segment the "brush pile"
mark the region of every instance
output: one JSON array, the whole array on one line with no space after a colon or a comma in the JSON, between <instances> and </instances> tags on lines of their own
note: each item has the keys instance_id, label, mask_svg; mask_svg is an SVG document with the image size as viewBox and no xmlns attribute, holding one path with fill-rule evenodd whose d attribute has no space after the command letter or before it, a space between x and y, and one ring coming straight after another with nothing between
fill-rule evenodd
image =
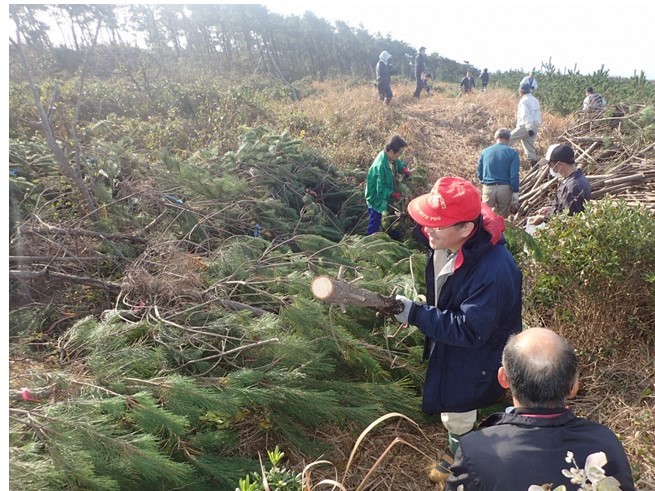
<instances>
[{"instance_id":1,"label":"brush pile","mask_svg":"<svg viewBox=\"0 0 655 491\"><path fill-rule=\"evenodd\" d=\"M600 199L606 196L623 199L632 206L643 206L655 212L655 144L647 137L653 129L648 123L653 108L646 106L629 107L623 105L611 108L604 117L596 119L588 119L583 117L559 136L553 143L569 144L576 151L578 167L584 170L592 189L592 199ZM559 182L550 176L548 166L535 166L523 176L520 185L521 207L515 218L515 222L520 224L538 209L549 204Z\"/></svg>"}]
</instances>

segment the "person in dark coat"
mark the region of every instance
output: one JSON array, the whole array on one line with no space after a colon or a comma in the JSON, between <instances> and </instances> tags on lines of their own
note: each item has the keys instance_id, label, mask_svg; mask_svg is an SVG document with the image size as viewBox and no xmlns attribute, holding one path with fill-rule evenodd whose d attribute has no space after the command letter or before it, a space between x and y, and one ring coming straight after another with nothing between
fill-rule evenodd
<instances>
[{"instance_id":1,"label":"person in dark coat","mask_svg":"<svg viewBox=\"0 0 655 491\"><path fill-rule=\"evenodd\" d=\"M485 93L485 91L490 79L490 75L487 68L484 68L482 73L481 73L479 77L481 81L481 91Z\"/></svg>"},{"instance_id":2,"label":"person in dark coat","mask_svg":"<svg viewBox=\"0 0 655 491\"><path fill-rule=\"evenodd\" d=\"M426 49L425 47L421 47L415 59L415 68L416 88L413 96L416 98L420 98L420 94L424 86L424 82L425 66L426 58L425 53Z\"/></svg>"},{"instance_id":3,"label":"person in dark coat","mask_svg":"<svg viewBox=\"0 0 655 491\"><path fill-rule=\"evenodd\" d=\"M424 359L428 361L422 397L422 410L429 414L440 414L441 420L448 432L449 446L444 454L451 462L461 435L473 430L478 409L497 402L504 393L496 378L504 345L511 334L521 331L522 289L522 275L505 243L504 235L505 221L481 201L480 191L470 182L460 177L441 177L429 193L413 199L408 206L408 212L429 240L430 251L426 269L426 304L415 303L400 294L396 298L404 304L404 310L395 317L400 322L416 326L425 336ZM435 471L435 480L446 480L448 461L443 461Z\"/></svg>"},{"instance_id":4,"label":"person in dark coat","mask_svg":"<svg viewBox=\"0 0 655 491\"><path fill-rule=\"evenodd\" d=\"M465 93L473 92L472 91L475 87L475 80L472 75L470 71L467 71L466 76L461 80L460 85L460 89Z\"/></svg>"},{"instance_id":5,"label":"person in dark coat","mask_svg":"<svg viewBox=\"0 0 655 491\"><path fill-rule=\"evenodd\" d=\"M571 146L564 144L552 144L547 150L545 157L537 162L538 165L549 165L550 176L561 180L551 205L538 209L535 215L528 217L527 224L531 226L537 226L548 221L553 214L564 213L571 215L585 211L585 203L591 199L591 189L589 181L582 170L577 167L574 151Z\"/></svg>"},{"instance_id":6,"label":"person in dark coat","mask_svg":"<svg viewBox=\"0 0 655 491\"><path fill-rule=\"evenodd\" d=\"M510 338L503 352L502 365L497 374L500 385L510 389L514 406L504 412L492 415L481 423L479 429L462 437L454 462L449 468L452 473L445 485L445 491L457 491L462 486L467 491L493 491L526 490L533 485L550 484L549 490L564 485L568 489L578 489L583 484L565 476L562 471L574 468L573 459L580 468L584 468L588 458L597 461L597 467L601 467L606 479L619 481L621 491L631 491L635 489L630 466L621 443L615 434L602 424L575 416L566 405L566 399L575 396L578 388L577 354L570 344L552 330L541 328L531 328ZM597 453L604 452L604 458Z\"/></svg>"},{"instance_id":7,"label":"person in dark coat","mask_svg":"<svg viewBox=\"0 0 655 491\"><path fill-rule=\"evenodd\" d=\"M379 94L379 100L389 104L393 96L391 88L391 81L392 69L390 64L391 54L386 51L382 51L379 57L379 60L376 66L376 82Z\"/></svg>"}]
</instances>

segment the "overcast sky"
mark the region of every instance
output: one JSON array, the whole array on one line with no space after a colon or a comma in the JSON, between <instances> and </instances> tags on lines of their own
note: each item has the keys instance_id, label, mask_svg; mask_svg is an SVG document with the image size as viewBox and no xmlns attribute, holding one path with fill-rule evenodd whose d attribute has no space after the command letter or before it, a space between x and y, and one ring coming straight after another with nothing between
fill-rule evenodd
<instances>
[{"instance_id":1,"label":"overcast sky","mask_svg":"<svg viewBox=\"0 0 655 491\"><path fill-rule=\"evenodd\" d=\"M459 62L467 61L479 69L500 70L540 68L542 62L546 63L550 60L560 70L576 68L582 73L592 73L603 65L614 76L630 76L643 70L649 79L655 79L655 1L620 1L602 3L579 0L546 2L542 0L508 3L479 0L436 2L397 1L393 3L364 1L271 0L258 2L274 13L301 15L308 10L329 21L342 20L352 27L363 26L371 34L378 32L406 42L415 47L426 46L428 51Z\"/></svg>"}]
</instances>

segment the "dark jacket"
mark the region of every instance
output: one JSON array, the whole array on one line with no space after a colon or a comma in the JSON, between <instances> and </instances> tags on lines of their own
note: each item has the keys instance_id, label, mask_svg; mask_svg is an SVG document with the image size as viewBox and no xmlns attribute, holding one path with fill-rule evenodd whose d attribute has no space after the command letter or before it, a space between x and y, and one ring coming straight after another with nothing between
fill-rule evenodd
<instances>
[{"instance_id":1,"label":"dark jacket","mask_svg":"<svg viewBox=\"0 0 655 491\"><path fill-rule=\"evenodd\" d=\"M564 179L558 188L553 204L553 213L560 213L566 210L569 215L584 211L584 202L591 199L591 189L588 180L582 170L578 169Z\"/></svg>"},{"instance_id":2,"label":"dark jacket","mask_svg":"<svg viewBox=\"0 0 655 491\"><path fill-rule=\"evenodd\" d=\"M392 69L390 65L385 63L379 60L376 66L376 80L378 87L390 87L391 81Z\"/></svg>"},{"instance_id":3,"label":"dark jacket","mask_svg":"<svg viewBox=\"0 0 655 491\"><path fill-rule=\"evenodd\" d=\"M445 484L445 491L454 491L463 483L465 491L526 491L530 485L552 483L552 490L559 485L567 485L567 489L578 489L562 473L562 469L568 469L575 466L566 462L567 452L572 452L578 466L583 469L586 459L590 454L602 451L606 454L607 464L603 467L606 476L612 476L620 482L622 491L634 491L634 485L629 463L619 440L610 429L596 422L576 417L568 408L554 409L516 409L511 413L494 414L482 422L479 429L462 436L454 464L450 468L452 475Z\"/></svg>"},{"instance_id":4,"label":"dark jacket","mask_svg":"<svg viewBox=\"0 0 655 491\"><path fill-rule=\"evenodd\" d=\"M472 77L465 77L461 80L460 84L460 88L461 86L465 92L470 92L475 86L475 79Z\"/></svg>"},{"instance_id":5,"label":"dark jacket","mask_svg":"<svg viewBox=\"0 0 655 491\"><path fill-rule=\"evenodd\" d=\"M497 380L497 371L501 364L502 351L509 336L521 331L521 295L522 275L505 243L503 236L504 220L483 204L483 219L479 218L474 232L457 254L454 272L445 282L439 295L437 308L414 303L409 315L409 323L416 326L426 337L424 357L428 362L423 394L422 410L427 413L470 411L496 402L504 392ZM435 275L431 250L426 271L427 305L434 305L435 293L434 281Z\"/></svg>"},{"instance_id":6,"label":"dark jacket","mask_svg":"<svg viewBox=\"0 0 655 491\"><path fill-rule=\"evenodd\" d=\"M415 72L416 80L420 80L421 78L422 73L425 72L425 63L426 57L422 54L420 53L416 55L415 62Z\"/></svg>"}]
</instances>

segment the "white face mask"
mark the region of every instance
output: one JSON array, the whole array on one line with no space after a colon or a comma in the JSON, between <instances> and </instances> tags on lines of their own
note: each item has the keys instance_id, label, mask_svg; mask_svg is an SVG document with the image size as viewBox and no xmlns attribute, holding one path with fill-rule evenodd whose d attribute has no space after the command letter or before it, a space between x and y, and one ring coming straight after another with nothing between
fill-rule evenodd
<instances>
[{"instance_id":1,"label":"white face mask","mask_svg":"<svg viewBox=\"0 0 655 491\"><path fill-rule=\"evenodd\" d=\"M550 175L554 178L556 178L560 179L564 176L561 175L561 173L557 172L554 171L554 166L549 169L549 171Z\"/></svg>"}]
</instances>

